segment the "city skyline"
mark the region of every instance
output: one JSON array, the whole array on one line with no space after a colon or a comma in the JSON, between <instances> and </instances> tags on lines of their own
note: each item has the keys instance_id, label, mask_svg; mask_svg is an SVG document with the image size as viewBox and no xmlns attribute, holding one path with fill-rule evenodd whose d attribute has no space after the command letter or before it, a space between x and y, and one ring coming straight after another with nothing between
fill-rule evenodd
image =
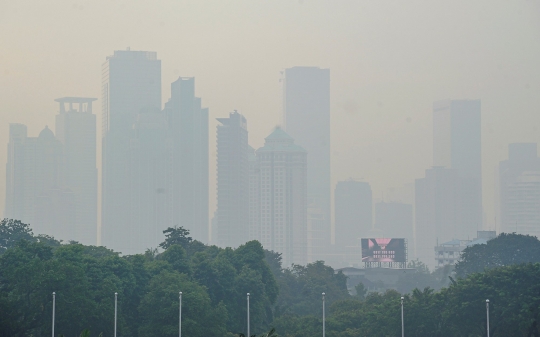
<instances>
[{"instance_id":1,"label":"city skyline","mask_svg":"<svg viewBox=\"0 0 540 337\"><path fill-rule=\"evenodd\" d=\"M181 225L193 232L197 240L207 241L209 237L210 223L208 216L209 186L204 182L209 180L208 162L208 123L208 109L202 107L200 98L195 97L194 78L181 77L171 84L171 98L164 106L163 110L159 110L156 103L161 85L158 81L161 77L160 64L156 52L124 50L114 52L114 56L108 58L104 65L105 75L103 84L102 115L101 127L108 133L115 130L121 134L124 141L124 148L120 142L117 148L123 147L124 154L115 158L126 158L130 173L125 177L127 186L131 192L127 199L126 212L129 228L140 228L135 231L143 239L138 246L131 241L122 247L116 244L111 247L129 253L138 252L157 245L157 238L167 226ZM466 195L470 197L480 193L470 193L475 187L478 192L481 172L481 136L480 100L447 100L434 103L433 121L434 167L425 172L439 172L447 176L445 186L435 180L429 181L430 173L425 183L418 184L423 180L417 178L416 195L416 211L415 227L418 234L410 248L414 248L415 256L427 259L433 238L447 240L458 238L472 237L472 229L479 230L483 228L482 220L477 220L482 212L481 194L476 211L472 212L472 208L464 208L463 204L472 205L461 196ZM320 240L331 236L316 234L329 225L323 225L327 216L321 203L309 193L309 174L308 176L308 205L307 210L314 213L306 216L306 245L310 247L310 259L315 261L317 255L323 259L328 252L320 249L326 245ZM440 215L431 215L426 218L423 211L419 211L423 206L417 203L421 198L437 203L437 198L421 196L422 193L440 194L437 190L446 191L451 187L461 186L455 192L450 207L458 207L459 211L441 221ZM57 138L65 143L65 137L71 132L61 128L68 124L68 116L74 116L77 111L84 112L88 109L95 122L95 115L92 115L91 102L96 99L72 98L68 97L55 100L60 103L59 114L56 118L56 129L60 131ZM249 219L239 229L233 236L235 241L220 239L218 233L212 233L218 244L236 246L249 239L261 236L261 228L253 230L255 224L261 218L254 222L250 218L254 213L250 208L252 197L246 195L247 200L243 206ZM203 216L200 221L188 220L181 224L182 214L188 214L174 205L181 204L182 197L176 201L167 196L168 190L188 190L186 183L194 184L197 189L187 193L185 200L191 202L198 200L193 206L184 203L186 208L190 212L196 211ZM45 206L43 197L39 197L32 216L22 216L26 221L35 222L40 229L39 221L34 220L35 214L41 214L45 222L58 221L67 223L80 216L66 212L66 219L61 221L54 218L54 213L49 212L50 206ZM245 147L242 151L245 161L245 185L250 185L252 167L250 161L254 149L249 146L245 118L244 117ZM176 151L170 144L170 140L174 144L181 144L185 148L178 147L179 155L185 168L175 168L174 160L170 163L168 157ZM321 72L326 79L326 90L329 83L328 70L312 67L297 67L287 70L297 72ZM139 190L136 185L153 176L161 177L163 181L147 190ZM377 222L371 219L372 230L361 236L378 236L379 232L387 237L390 232L376 227ZM310 100L306 90L302 89L303 74L297 80L296 89L290 91L304 90L304 97L292 105L302 106L302 101ZM183 172L176 175L185 181L182 188L174 187L169 172ZM57 142L53 132L46 127L37 139L53 139ZM157 88L149 91L137 85L125 86L122 84L135 81L151 84L148 88ZM88 103L89 108L73 109L73 103ZM141 171L146 162L154 162L152 171ZM104 244L113 239L105 225ZM55 200L71 199L68 195L63 192L57 195ZM154 99L154 103L145 103L144 98L148 93ZM440 229L424 227L435 220ZM17 214L8 208L12 203L6 202L6 214ZM308 117L309 113L298 119L296 123L301 131L301 120ZM411 238L406 233L398 230L396 235ZM328 95L321 103L324 111L329 97ZM370 208L372 213L377 210L372 207L378 199L374 198ZM186 178L196 172L201 178ZM175 207L180 210L174 221L174 211ZM73 239L80 239L80 235L72 233ZM425 247L421 248L418 244L425 240ZM451 225L454 229L448 228L441 232L442 228ZM284 96L284 105L290 104L287 99ZM126 112L114 114L115 109ZM310 137L317 135L317 131L312 131ZM146 207L155 204L162 208ZM186 162L186 155L194 156ZM464 192L460 190L467 185L468 190ZM194 227L189 227L191 223L200 223ZM235 111L231 116L241 116ZM94 144L91 140L84 147ZM151 62L157 62L158 67L153 66ZM151 66L144 71L146 63ZM153 230L146 225L152 223ZM447 198L440 202L449 203ZM64 105L70 103L67 111ZM321 125L329 125L328 120ZM76 155L77 150L69 150ZM258 208L259 218L262 210ZM217 119L223 123L226 119ZM22 129L17 133L26 133ZM153 193L161 190L165 193ZM474 228L468 224L474 222ZM309 229L315 225L318 229ZM70 166L69 159L65 165ZM289 75L289 81L294 76ZM191 197L199 195L198 199ZM151 198L158 198L154 202ZM312 164L316 168L320 166ZM122 215L116 212L116 216ZM448 225L442 225L446 221ZM219 230L219 224L215 229ZM339 240L335 244L340 245ZM106 200L104 195L102 200Z\"/></svg>"},{"instance_id":2,"label":"city skyline","mask_svg":"<svg viewBox=\"0 0 540 337\"><path fill-rule=\"evenodd\" d=\"M217 117L236 109L248 118L254 147L262 146L264 137L282 120L282 71L293 66L316 66L331 70L332 116L332 145L332 186L350 177L371 182L375 199L380 199L388 189L398 187L423 175L424 169L432 164L431 125L432 101L448 98L481 98L486 112L482 123L484 205L487 225L495 227L494 195L495 167L507 157L507 144L517 142L540 142L540 125L538 89L540 70L536 61L540 56L539 3L523 0L512 2L482 0L474 3L460 0L437 7L429 1L414 0L406 3L330 2L319 0L296 2L281 0L266 2L241 0L234 3L206 3L188 0L181 2L160 1L156 6L140 3L132 4L127 16L120 2L113 4L99 0L76 7L71 3L38 3L24 0L5 4L0 22L2 45L12 47L4 55L0 69L1 100L3 108L0 124L5 131L11 121L26 124L30 135L37 135L44 125L53 128L57 97L68 96L101 97L101 65L105 56L122 49L157 51L162 59L162 103L170 97L169 84L181 76L197 77L197 93L211 109L209 130L215 130ZM210 147L210 214L215 207L215 150ZM101 128L98 128L98 164L101 168ZM79 25L93 19L104 21L99 26ZM4 147L0 149L0 161L5 162L8 150ZM0 144L8 144L7 131L0 134ZM101 99L94 108L99 119ZM209 144L215 144L215 135L211 131ZM79 34L74 34L67 26L76 27ZM4 193L0 193L0 205L4 205ZM1 166L0 175L5 176L5 167ZM223 85L224 79L236 85Z\"/></svg>"}]
</instances>

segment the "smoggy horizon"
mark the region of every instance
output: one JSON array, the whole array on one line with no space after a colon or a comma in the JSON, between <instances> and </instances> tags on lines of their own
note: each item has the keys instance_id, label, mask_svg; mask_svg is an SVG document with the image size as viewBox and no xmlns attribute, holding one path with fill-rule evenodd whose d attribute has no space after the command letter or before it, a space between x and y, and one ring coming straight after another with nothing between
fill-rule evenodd
<instances>
[{"instance_id":1,"label":"smoggy horizon","mask_svg":"<svg viewBox=\"0 0 540 337\"><path fill-rule=\"evenodd\" d=\"M209 187L210 218L216 207L216 119L236 110L246 117L250 145L258 149L276 125L282 125L282 71L295 66L314 66L330 70L331 150L331 193L338 182L350 178L371 183L374 201L396 199L399 189L421 177L433 163L433 102L446 99L480 99L482 107L482 173L484 229L495 228L495 169L500 161L507 159L508 144L518 142L540 142L540 64L540 4L532 1L505 2L501 1L457 2L437 4L428 1L374 2L299 1L241 1L202 3L195 1L160 1L152 5L114 1L36 3L25 1L4 4L0 14L0 43L5 48L0 58L0 103L3 111L0 118L0 161L5 162L9 123L26 123L29 136L34 137L47 125L53 130L57 107L56 98L74 96L98 98L93 110L97 117L97 168L101 170L101 66L115 50L138 50L155 51L161 63L162 108L171 95L170 86L178 77L195 76L195 93L209 109ZM4 208L5 182L2 178L0 193L0 210ZM2 164L0 174L5 177L5 168Z\"/></svg>"}]
</instances>

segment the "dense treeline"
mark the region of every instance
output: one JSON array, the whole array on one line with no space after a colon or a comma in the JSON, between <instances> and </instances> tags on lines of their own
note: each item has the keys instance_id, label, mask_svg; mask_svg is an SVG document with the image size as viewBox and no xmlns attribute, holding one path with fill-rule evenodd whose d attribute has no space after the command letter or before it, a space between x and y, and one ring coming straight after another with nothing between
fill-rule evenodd
<instances>
[{"instance_id":1,"label":"dense treeline","mask_svg":"<svg viewBox=\"0 0 540 337\"><path fill-rule=\"evenodd\" d=\"M0 224L0 336L49 336L51 329L52 291L56 292L56 332L65 336L77 336L85 329L89 329L92 336L113 336L114 292L118 292L118 336L178 336L179 291L183 291L183 334L187 336L232 336L246 331L246 293L250 292L251 333L261 334L274 326L279 336L312 336L321 334L321 293L326 292L327 314L327 333L328 337L349 336L397 336L401 334L400 293L395 290L367 293L360 284L354 297L347 292L345 276L320 262L282 269L280 255L263 249L256 240L234 249L222 249L192 240L184 228L169 228L159 249L149 250L144 254L124 256L103 247L85 246L72 242L65 244L46 236L33 234L29 226L17 221L4 219ZM540 264L530 262L540 262L540 242L533 237L510 234L503 234L484 245L468 247L454 274L449 268L429 273L421 263L413 262L420 272L401 281L404 295L406 336L485 336L486 320L485 298L491 300L491 336L540 336ZM439 288L446 280L451 284L436 292L432 288ZM430 285L425 288L410 290L419 285Z\"/></svg>"}]
</instances>

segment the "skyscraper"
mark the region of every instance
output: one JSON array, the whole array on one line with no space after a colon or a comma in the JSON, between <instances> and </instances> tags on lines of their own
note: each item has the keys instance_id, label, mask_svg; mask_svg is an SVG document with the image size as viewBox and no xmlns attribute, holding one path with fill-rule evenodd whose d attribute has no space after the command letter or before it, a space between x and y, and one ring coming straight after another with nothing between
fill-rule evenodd
<instances>
[{"instance_id":1,"label":"skyscraper","mask_svg":"<svg viewBox=\"0 0 540 337\"><path fill-rule=\"evenodd\" d=\"M244 116L235 111L229 114L229 118L220 118L216 119L222 124L217 126L217 227L217 233L212 233L212 237L217 236L217 243L223 247L236 247L248 241L249 237L249 157L247 122Z\"/></svg>"},{"instance_id":2,"label":"skyscraper","mask_svg":"<svg viewBox=\"0 0 540 337\"><path fill-rule=\"evenodd\" d=\"M155 52L125 50L127 51L115 51L113 56L108 57L102 68L102 134L103 138L102 165L102 244L126 254L141 252L132 248L135 232L131 226L131 195L130 146L132 131L137 115L144 112L161 110L161 63Z\"/></svg>"},{"instance_id":3,"label":"skyscraper","mask_svg":"<svg viewBox=\"0 0 540 337\"><path fill-rule=\"evenodd\" d=\"M482 223L482 185L481 162L481 100L447 100L434 103L433 112L433 150L434 166L455 169L459 177L459 198L460 224L457 232L460 237L474 237L476 231L481 229Z\"/></svg>"},{"instance_id":4,"label":"skyscraper","mask_svg":"<svg viewBox=\"0 0 540 337\"><path fill-rule=\"evenodd\" d=\"M412 248L413 240L413 209L412 205L398 202L383 202L375 203L375 223L374 227L380 231L385 238L406 238L408 243Z\"/></svg>"},{"instance_id":5,"label":"skyscraper","mask_svg":"<svg viewBox=\"0 0 540 337\"><path fill-rule=\"evenodd\" d=\"M509 145L509 158L499 164L499 198L500 220L500 232L515 232L521 234L525 234L534 235L540 238L540 159L537 154L537 143L515 143Z\"/></svg>"},{"instance_id":6,"label":"skyscraper","mask_svg":"<svg viewBox=\"0 0 540 337\"><path fill-rule=\"evenodd\" d=\"M66 97L54 100L59 103L59 113L56 117L56 137L63 146L63 151L61 177L62 186L73 193L74 200L75 222L70 224L64 229L68 238L87 245L97 245L97 178L96 155L96 115L92 113L92 103L96 98Z\"/></svg>"},{"instance_id":7,"label":"skyscraper","mask_svg":"<svg viewBox=\"0 0 540 337\"><path fill-rule=\"evenodd\" d=\"M437 242L445 242L454 239L468 239L459 231L460 217L460 192L459 177L457 170L441 167L434 167L426 170L424 178L416 179L415 186L415 246L416 256L425 263L432 263L433 257L433 249L437 244Z\"/></svg>"},{"instance_id":8,"label":"skyscraper","mask_svg":"<svg viewBox=\"0 0 540 337\"><path fill-rule=\"evenodd\" d=\"M373 217L372 212L373 207L372 200L372 191L369 183L351 180L343 181L337 183L335 191L335 245L342 248L349 246L356 246L360 244L360 238L367 238L372 228Z\"/></svg>"},{"instance_id":9,"label":"skyscraper","mask_svg":"<svg viewBox=\"0 0 540 337\"><path fill-rule=\"evenodd\" d=\"M315 67L294 67L285 70L284 87L284 128L289 135L294 138L295 143L305 148L308 153L308 180L307 184L309 203L322 211L327 233L327 240L326 245L330 244L331 187L330 176L331 165L330 158L330 73L329 69L322 69Z\"/></svg>"},{"instance_id":10,"label":"skyscraper","mask_svg":"<svg viewBox=\"0 0 540 337\"><path fill-rule=\"evenodd\" d=\"M17 219L29 224L36 234L44 234L51 235L59 239L67 240L71 239L66 229L75 222L75 206L73 193L69 190L65 189L61 180L62 174L63 149L61 144L55 137L52 131L46 126L37 137L28 137L26 125L19 124L10 124L10 131L8 147L8 158L6 168L6 198L5 217Z\"/></svg>"},{"instance_id":11,"label":"skyscraper","mask_svg":"<svg viewBox=\"0 0 540 337\"><path fill-rule=\"evenodd\" d=\"M181 77L171 84L171 99L165 104L165 109L169 123L169 134L171 150L171 180L170 189L172 220L172 225L181 226L189 230L194 239L207 243L209 234L208 200L209 194L209 172L208 113L208 108L201 108L201 99L195 96L195 79L191 77Z\"/></svg>"},{"instance_id":12,"label":"skyscraper","mask_svg":"<svg viewBox=\"0 0 540 337\"><path fill-rule=\"evenodd\" d=\"M261 242L264 248L282 253L284 267L292 263L305 265L307 257L307 151L300 146L295 144L294 139L278 126L265 140L265 145L256 151L260 172L260 234Z\"/></svg>"},{"instance_id":13,"label":"skyscraper","mask_svg":"<svg viewBox=\"0 0 540 337\"><path fill-rule=\"evenodd\" d=\"M168 128L165 113L161 111L149 111L138 114L133 124L130 142L130 157L129 184L130 192L129 196L130 208L129 212L130 220L129 247L125 247L123 252L140 253L149 248L157 248L159 243L163 241L163 230L170 226L169 195L170 164L169 155L169 145L167 137Z\"/></svg>"},{"instance_id":14,"label":"skyscraper","mask_svg":"<svg viewBox=\"0 0 540 337\"><path fill-rule=\"evenodd\" d=\"M249 145L249 152L248 156L249 166L249 240L256 240L261 241L260 222L261 215L260 210L260 194L261 190L260 185L261 185L260 178L260 168L254 148Z\"/></svg>"}]
</instances>

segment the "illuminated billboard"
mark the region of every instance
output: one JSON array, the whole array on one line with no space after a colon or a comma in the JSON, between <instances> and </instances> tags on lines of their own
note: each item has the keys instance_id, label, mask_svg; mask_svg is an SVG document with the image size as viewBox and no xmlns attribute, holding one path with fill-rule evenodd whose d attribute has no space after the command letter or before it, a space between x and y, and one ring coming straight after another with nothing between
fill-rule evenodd
<instances>
[{"instance_id":1,"label":"illuminated billboard","mask_svg":"<svg viewBox=\"0 0 540 337\"><path fill-rule=\"evenodd\" d=\"M371 238L369 239L361 239L362 255L362 262L406 262L405 239L395 238Z\"/></svg>"}]
</instances>

